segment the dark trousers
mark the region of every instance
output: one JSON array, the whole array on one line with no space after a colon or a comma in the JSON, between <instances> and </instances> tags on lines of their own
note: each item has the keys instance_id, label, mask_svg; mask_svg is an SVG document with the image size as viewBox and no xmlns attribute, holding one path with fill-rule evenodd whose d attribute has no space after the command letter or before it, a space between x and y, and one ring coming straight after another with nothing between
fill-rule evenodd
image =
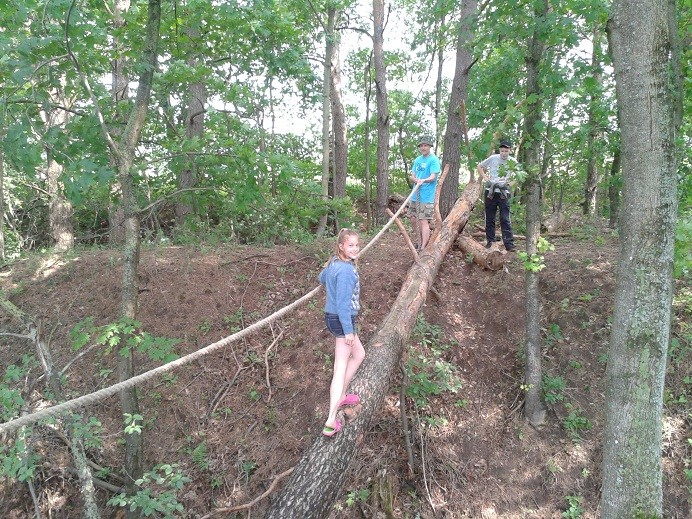
<instances>
[{"instance_id":1,"label":"dark trousers","mask_svg":"<svg viewBox=\"0 0 692 519\"><path fill-rule=\"evenodd\" d=\"M500 213L500 221L502 236L502 240L506 249L514 248L513 234L511 225L510 212L509 197L502 198L499 193L495 193L491 199L484 195L485 211L485 229L487 242L492 244L495 240L495 235L496 225L495 221L498 208Z\"/></svg>"}]
</instances>

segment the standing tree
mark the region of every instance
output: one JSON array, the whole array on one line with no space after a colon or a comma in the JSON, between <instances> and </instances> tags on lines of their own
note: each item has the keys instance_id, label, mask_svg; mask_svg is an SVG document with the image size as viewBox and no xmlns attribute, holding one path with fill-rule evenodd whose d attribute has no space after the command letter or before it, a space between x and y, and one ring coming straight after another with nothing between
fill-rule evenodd
<instances>
[{"instance_id":1,"label":"standing tree","mask_svg":"<svg viewBox=\"0 0 692 519\"><path fill-rule=\"evenodd\" d=\"M389 115L387 97L386 72L383 47L384 35L384 0L373 0L373 60L375 72L375 80L377 115L377 198L376 217L377 221L384 221L388 197L388 167L389 145Z\"/></svg>"},{"instance_id":2,"label":"standing tree","mask_svg":"<svg viewBox=\"0 0 692 519\"><path fill-rule=\"evenodd\" d=\"M124 242L124 262L121 289L121 318L131 321L137 318L139 288L138 283L138 274L140 243L140 212L136 179L136 151L147 114L154 73L157 67L159 38L161 21L161 0L149 0L147 22L141 60L141 68L135 101L127 118L127 123L121 134L114 138L104 119L88 78L82 69L73 50L69 32L71 9L67 15L66 41L69 55L85 86L91 96L95 112L100 122L104 137L109 147L113 162L117 168L117 180L120 189L123 218ZM129 494L135 493L135 482L142 475L142 440L140 432L125 432L125 459L124 470L128 477L126 488ZM120 399L124 414L134 421L140 410L135 387L121 391ZM119 381L134 377L134 357L132 349L128 346L124 355L119 355L118 370Z\"/></svg>"},{"instance_id":3,"label":"standing tree","mask_svg":"<svg viewBox=\"0 0 692 519\"><path fill-rule=\"evenodd\" d=\"M330 156L331 100L331 85L332 61L334 58L336 38L337 39L335 27L337 15L336 7L331 3L328 2L327 9L327 21L324 27L325 35L325 56L323 66L322 121L322 170L321 193L326 202L329 196ZM327 221L327 214L325 213L320 218L317 230L317 236L322 235L326 229Z\"/></svg>"},{"instance_id":4,"label":"standing tree","mask_svg":"<svg viewBox=\"0 0 692 519\"><path fill-rule=\"evenodd\" d=\"M601 79L602 75L601 54L601 43L602 33L599 25L600 21L597 21L593 33L593 43L591 67L591 74L589 82L590 97L588 103L588 117L587 126L588 130L586 151L587 155L587 167L584 196L583 214L592 216L596 215L597 190L599 179L599 156L601 156L601 150L597 150L597 145L600 140L604 124L602 123L598 107L602 96Z\"/></svg>"},{"instance_id":5,"label":"standing tree","mask_svg":"<svg viewBox=\"0 0 692 519\"><path fill-rule=\"evenodd\" d=\"M538 243L542 210L540 179L540 134L538 130L541 122L541 105L540 67L545 49L545 21L549 10L548 3L538 0L534 8L533 33L530 38L526 58L526 113L524 121L523 163L528 172L526 183L526 253L529 259L525 273L526 311L526 361L524 381L526 388L524 415L531 424L539 426L545 419L545 407L542 401L541 390L542 373L541 364L541 306L539 294L539 268L532 268L535 263L531 259L538 255Z\"/></svg>"},{"instance_id":6,"label":"standing tree","mask_svg":"<svg viewBox=\"0 0 692 519\"><path fill-rule=\"evenodd\" d=\"M344 106L342 88L342 75L340 55L340 44L338 39L334 51L331 74L331 97L332 119L333 143L333 195L336 199L346 197L347 164L348 160L347 132L345 106Z\"/></svg>"},{"instance_id":7,"label":"standing tree","mask_svg":"<svg viewBox=\"0 0 692 519\"><path fill-rule=\"evenodd\" d=\"M203 67L200 66L203 61L202 53L198 48L203 42L199 28L200 20L196 20L188 15L186 20L194 19L194 25L187 27L184 32L194 48L188 62L190 68L196 70L195 79L189 83L187 106L187 112L185 118L185 135L187 141L202 140L204 135L206 105L207 101L207 91ZM192 189L196 186L199 175L199 161L193 154L189 154L186 158L183 167L178 171L177 186L180 190ZM176 225L180 226L184 223L186 215L194 211L194 206L189 202L190 198L183 194L176 203L175 210Z\"/></svg>"},{"instance_id":8,"label":"standing tree","mask_svg":"<svg viewBox=\"0 0 692 519\"><path fill-rule=\"evenodd\" d=\"M608 359L600 512L602 518L662 517L662 473L661 458L663 390L671 321L672 277L677 198L675 142L677 117L675 111L675 71L679 70L674 63L677 33L670 21L676 4L671 1L615 0L607 27L614 67L621 139L623 181L623 200L619 229L621 238L618 263L614 313Z\"/></svg>"},{"instance_id":9,"label":"standing tree","mask_svg":"<svg viewBox=\"0 0 692 519\"><path fill-rule=\"evenodd\" d=\"M73 206L64 194L61 177L64 172L63 162L58 160L55 143L47 138L46 153L46 171L49 200L49 223L51 236L57 251L65 251L74 248L74 235L72 218L73 214ZM65 77L53 78L54 87L49 92L50 102L45 104L49 107L42 111L43 118L47 135L64 133L69 116L69 112L72 108L72 99L65 92Z\"/></svg>"},{"instance_id":10,"label":"standing tree","mask_svg":"<svg viewBox=\"0 0 692 519\"><path fill-rule=\"evenodd\" d=\"M464 124L462 106L466 103L468 95L468 86L470 70L473 64L473 56L470 48L473 37L473 28L477 19L477 0L463 0L459 16L455 71L453 80L447 119L447 126L445 134L443 162L450 165L447 179L441 188L439 201L441 217L445 218L453 206L458 196L459 175L462 139L464 135Z\"/></svg>"},{"instance_id":11,"label":"standing tree","mask_svg":"<svg viewBox=\"0 0 692 519\"><path fill-rule=\"evenodd\" d=\"M125 17L131 6L129 0L115 0L113 5L112 38L114 55L111 64L111 96L114 106L115 118L117 122L110 131L114 134L121 127L125 127L125 121L122 113L129 100L129 82L130 78L127 69L127 62L125 50L121 41L119 32L126 24ZM109 209L109 241L111 245L122 244L124 240L124 218L122 204L110 204ZM116 192L117 187L113 187Z\"/></svg>"}]
</instances>

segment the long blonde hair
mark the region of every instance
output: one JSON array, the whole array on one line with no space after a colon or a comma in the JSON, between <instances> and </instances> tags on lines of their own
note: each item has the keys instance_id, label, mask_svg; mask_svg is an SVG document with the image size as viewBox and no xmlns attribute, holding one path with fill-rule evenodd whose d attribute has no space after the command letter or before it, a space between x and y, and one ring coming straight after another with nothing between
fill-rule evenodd
<instances>
[{"instance_id":1,"label":"long blonde hair","mask_svg":"<svg viewBox=\"0 0 692 519\"><path fill-rule=\"evenodd\" d=\"M328 263L334 259L338 259L344 261L350 261L350 259L344 256L339 246L344 243L349 237L354 236L359 239L359 235L357 231L347 228L342 228L339 232L337 236L337 240L335 244L334 252L333 256ZM357 260L354 260L354 262L357 267Z\"/></svg>"}]
</instances>

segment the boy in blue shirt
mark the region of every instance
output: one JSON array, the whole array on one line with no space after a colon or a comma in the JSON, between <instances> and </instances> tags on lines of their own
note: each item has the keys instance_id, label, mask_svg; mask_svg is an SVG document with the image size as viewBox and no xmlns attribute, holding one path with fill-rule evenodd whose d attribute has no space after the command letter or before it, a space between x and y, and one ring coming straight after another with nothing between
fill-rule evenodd
<instances>
[{"instance_id":1,"label":"boy in blue shirt","mask_svg":"<svg viewBox=\"0 0 692 519\"><path fill-rule=\"evenodd\" d=\"M426 136L420 139L418 143L420 154L413 163L409 179L411 183L420 185L418 191L412 196L408 211L412 224L414 234L421 239L417 250L423 250L426 246L430 237L430 223L434 215L434 203L439 173L441 169L439 160L431 151L433 144L432 137Z\"/></svg>"}]
</instances>

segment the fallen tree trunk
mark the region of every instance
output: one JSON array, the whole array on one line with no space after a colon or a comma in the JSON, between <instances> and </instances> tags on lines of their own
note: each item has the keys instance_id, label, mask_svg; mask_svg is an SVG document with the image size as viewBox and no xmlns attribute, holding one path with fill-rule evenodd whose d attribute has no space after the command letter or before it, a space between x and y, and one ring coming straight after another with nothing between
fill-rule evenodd
<instances>
[{"instance_id":1,"label":"fallen tree trunk","mask_svg":"<svg viewBox=\"0 0 692 519\"><path fill-rule=\"evenodd\" d=\"M466 254L471 254L473 258L473 262L483 268L486 268L492 270L500 270L504 265L504 254L498 250L487 249L471 237L461 235L456 239L462 252Z\"/></svg>"},{"instance_id":2,"label":"fallen tree trunk","mask_svg":"<svg viewBox=\"0 0 692 519\"><path fill-rule=\"evenodd\" d=\"M286 486L272 503L265 516L266 519L293 519L324 518L328 516L344 482L349 464L358 446L369 429L372 418L381 406L389 387L390 378L394 375L406 342L415 323L416 318L444 258L468 219L474 204L480 197L480 183L473 182L468 184L461 196L443 223L439 233L420 255L419 261L413 264L390 311L381 324L376 335L370 340L366 348L366 357L350 388L361 397L362 407L354 418L334 438L326 438L320 435L303 456Z\"/></svg>"}]
</instances>

